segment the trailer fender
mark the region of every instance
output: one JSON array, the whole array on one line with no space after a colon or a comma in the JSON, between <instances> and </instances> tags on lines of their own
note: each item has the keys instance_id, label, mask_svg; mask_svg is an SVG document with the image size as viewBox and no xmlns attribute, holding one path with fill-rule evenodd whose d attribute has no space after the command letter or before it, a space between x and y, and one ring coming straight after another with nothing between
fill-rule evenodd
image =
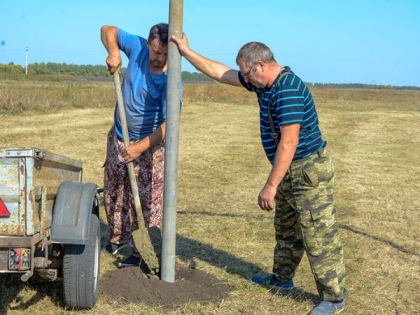
<instances>
[{"instance_id":1,"label":"trailer fender","mask_svg":"<svg viewBox=\"0 0 420 315\"><path fill-rule=\"evenodd\" d=\"M86 244L89 238L89 231L91 214L98 211L96 196L96 184L65 181L59 187L55 201L53 211L53 217L51 231L51 240L53 243L66 244Z\"/></svg>"}]
</instances>

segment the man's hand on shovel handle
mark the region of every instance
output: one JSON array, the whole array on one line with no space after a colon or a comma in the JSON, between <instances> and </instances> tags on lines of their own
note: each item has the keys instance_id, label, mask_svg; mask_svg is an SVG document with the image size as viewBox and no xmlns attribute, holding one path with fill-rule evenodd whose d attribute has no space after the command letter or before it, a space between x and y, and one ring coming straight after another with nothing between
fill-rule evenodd
<instances>
[{"instance_id":1,"label":"man's hand on shovel handle","mask_svg":"<svg viewBox=\"0 0 420 315\"><path fill-rule=\"evenodd\" d=\"M117 53L110 53L107 58L106 61L108 68L109 72L113 75L116 71L120 72L122 61L119 51L115 52Z\"/></svg>"},{"instance_id":2,"label":"man's hand on shovel handle","mask_svg":"<svg viewBox=\"0 0 420 315\"><path fill-rule=\"evenodd\" d=\"M137 142L130 145L122 152L122 156L124 159L126 163L132 162L134 160L138 157L143 153L141 142Z\"/></svg>"}]
</instances>

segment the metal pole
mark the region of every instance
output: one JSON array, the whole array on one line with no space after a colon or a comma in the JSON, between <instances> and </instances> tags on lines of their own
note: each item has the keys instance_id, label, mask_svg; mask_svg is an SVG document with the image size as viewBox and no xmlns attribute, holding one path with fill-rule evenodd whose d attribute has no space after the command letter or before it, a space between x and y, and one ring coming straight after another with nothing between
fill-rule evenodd
<instances>
[{"instance_id":1,"label":"metal pole","mask_svg":"<svg viewBox=\"0 0 420 315\"><path fill-rule=\"evenodd\" d=\"M166 132L165 161L164 190L164 210L162 240L161 280L172 283L175 281L176 220L177 184L178 162L179 115L180 113L180 95L181 73L181 56L175 43L169 40L168 47L167 109ZM181 39L182 35L183 0L170 0L169 23L169 38L174 35Z\"/></svg>"},{"instance_id":2,"label":"metal pole","mask_svg":"<svg viewBox=\"0 0 420 315\"><path fill-rule=\"evenodd\" d=\"M27 76L28 64L28 48L27 46L25 50L26 54L25 52L26 56L25 71L25 76Z\"/></svg>"}]
</instances>

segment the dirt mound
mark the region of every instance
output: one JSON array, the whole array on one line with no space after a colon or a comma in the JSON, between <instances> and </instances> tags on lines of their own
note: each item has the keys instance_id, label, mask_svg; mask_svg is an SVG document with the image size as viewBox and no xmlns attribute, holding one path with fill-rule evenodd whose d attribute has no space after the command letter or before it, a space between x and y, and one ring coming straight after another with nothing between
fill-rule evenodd
<instances>
[{"instance_id":1,"label":"dirt mound","mask_svg":"<svg viewBox=\"0 0 420 315\"><path fill-rule=\"evenodd\" d=\"M149 279L145 277L139 267L129 267L112 271L101 276L100 289L101 293L109 296L121 302L136 303L143 303L152 306L162 306L168 309L171 309L188 302L198 302L203 304L211 302L216 302L226 298L231 290L230 286L224 281L220 280L215 277L200 270L181 267L177 265L175 283L170 283L156 279Z\"/></svg>"}]
</instances>

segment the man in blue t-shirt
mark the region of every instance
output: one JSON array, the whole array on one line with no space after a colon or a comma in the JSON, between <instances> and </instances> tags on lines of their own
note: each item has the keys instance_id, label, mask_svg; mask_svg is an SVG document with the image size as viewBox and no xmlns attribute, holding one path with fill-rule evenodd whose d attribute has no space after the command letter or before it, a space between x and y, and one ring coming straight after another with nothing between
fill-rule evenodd
<instances>
[{"instance_id":1,"label":"man in blue t-shirt","mask_svg":"<svg viewBox=\"0 0 420 315\"><path fill-rule=\"evenodd\" d=\"M274 209L274 200L276 205L274 222L277 242L274 253L273 273L267 276L255 276L251 280L254 284L287 289L293 288L293 278L297 267L305 251L306 251L322 302L314 308L310 314L331 314L344 310L344 276L343 251L334 216L335 210L333 203L333 187L334 171L331 159L326 151L326 143L322 137L315 105L311 93L303 81L288 67L278 65L271 51L266 45L258 42L247 43L239 50L236 61L241 71L234 70L221 63L208 59L191 50L185 35L180 39L172 37L184 57L199 70L219 82L243 87L257 94L260 111L260 123L261 139L266 155L273 167L265 184L258 197L258 204L262 210L270 211Z\"/></svg>"},{"instance_id":2,"label":"man in blue t-shirt","mask_svg":"<svg viewBox=\"0 0 420 315\"><path fill-rule=\"evenodd\" d=\"M127 246L132 246L135 253L124 261L122 265L139 265L139 256L131 237L131 229L137 229L138 225L126 163L133 161L145 224L149 227L160 226L163 206L164 153L165 149L164 144L166 125L166 100L168 37L168 24L160 23L151 28L147 39L128 33L123 30L113 26L102 26L101 31L101 39L109 54L106 60L110 74L120 70L122 64L120 50L124 52L129 60L122 84L122 92L127 119L127 123L130 145L126 148L124 147L121 123L117 106L114 113L114 124L108 134L107 143L107 153L104 172L104 205L111 234L108 249L114 255L123 248ZM127 212L131 210L132 223Z\"/></svg>"}]
</instances>

